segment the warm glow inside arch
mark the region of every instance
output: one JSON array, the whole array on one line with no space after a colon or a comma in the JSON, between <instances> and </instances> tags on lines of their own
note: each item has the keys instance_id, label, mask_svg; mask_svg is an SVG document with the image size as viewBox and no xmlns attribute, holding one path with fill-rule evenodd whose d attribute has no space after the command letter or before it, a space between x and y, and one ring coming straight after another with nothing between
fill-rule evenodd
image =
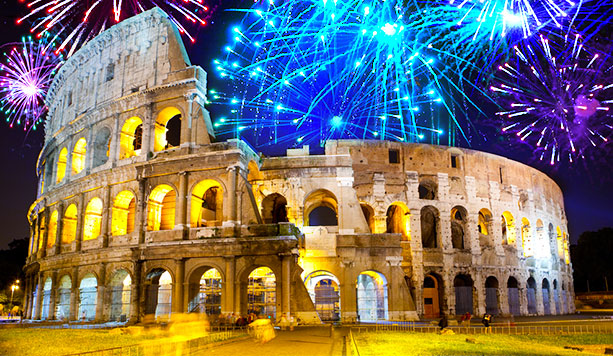
<instances>
[{"instance_id":1,"label":"warm glow inside arch","mask_svg":"<svg viewBox=\"0 0 613 356\"><path fill-rule=\"evenodd\" d=\"M126 120L121 130L120 135L120 155L119 159L123 159L131 157L140 155L142 147L142 120L138 117L131 117Z\"/></svg>"},{"instance_id":2,"label":"warm glow inside arch","mask_svg":"<svg viewBox=\"0 0 613 356\"><path fill-rule=\"evenodd\" d=\"M85 166L86 148L87 144L85 138L81 137L76 143L72 153L72 174L78 174L83 170Z\"/></svg>"},{"instance_id":3,"label":"warm glow inside arch","mask_svg":"<svg viewBox=\"0 0 613 356\"><path fill-rule=\"evenodd\" d=\"M54 210L50 217L49 223L48 227L47 248L49 248L55 245L57 234L57 227L58 217L59 215L57 210Z\"/></svg>"},{"instance_id":4,"label":"warm glow inside arch","mask_svg":"<svg viewBox=\"0 0 613 356\"><path fill-rule=\"evenodd\" d=\"M193 227L220 226L223 218L223 191L221 186L217 181L209 179L201 181L193 188L191 196L190 225Z\"/></svg>"},{"instance_id":5,"label":"warm glow inside arch","mask_svg":"<svg viewBox=\"0 0 613 356\"><path fill-rule=\"evenodd\" d=\"M515 245L516 241L516 233L514 219L513 215L510 212L506 211L502 215L502 228L503 244Z\"/></svg>"},{"instance_id":6,"label":"warm glow inside arch","mask_svg":"<svg viewBox=\"0 0 613 356\"><path fill-rule=\"evenodd\" d=\"M126 190L121 192L115 197L112 212L112 226L111 230L112 236L119 236L129 234L134 230L135 205L135 195L130 191Z\"/></svg>"},{"instance_id":7,"label":"warm glow inside arch","mask_svg":"<svg viewBox=\"0 0 613 356\"><path fill-rule=\"evenodd\" d=\"M62 148L58 157L56 175L56 183L60 183L64 178L66 173L66 168L68 151L66 147L65 147L63 148Z\"/></svg>"},{"instance_id":8,"label":"warm glow inside arch","mask_svg":"<svg viewBox=\"0 0 613 356\"><path fill-rule=\"evenodd\" d=\"M155 123L154 138L154 151L160 151L168 149L169 144L167 135L168 131L168 122L176 116L182 114L177 108L173 107L167 107L159 113Z\"/></svg>"},{"instance_id":9,"label":"warm glow inside arch","mask_svg":"<svg viewBox=\"0 0 613 356\"><path fill-rule=\"evenodd\" d=\"M75 204L70 204L66 209L63 220L62 244L69 244L73 242L76 238L77 218L77 208Z\"/></svg>"},{"instance_id":10,"label":"warm glow inside arch","mask_svg":"<svg viewBox=\"0 0 613 356\"><path fill-rule=\"evenodd\" d=\"M175 222L175 212L176 198L174 189L170 186L165 184L160 184L149 194L147 224L149 231L170 230L174 228Z\"/></svg>"},{"instance_id":11,"label":"warm glow inside arch","mask_svg":"<svg viewBox=\"0 0 613 356\"><path fill-rule=\"evenodd\" d=\"M83 234L83 240L86 241L90 240L95 239L99 236L101 231L102 213L103 204L100 198L95 197L90 200L86 207L84 219L83 223L84 227Z\"/></svg>"}]
</instances>

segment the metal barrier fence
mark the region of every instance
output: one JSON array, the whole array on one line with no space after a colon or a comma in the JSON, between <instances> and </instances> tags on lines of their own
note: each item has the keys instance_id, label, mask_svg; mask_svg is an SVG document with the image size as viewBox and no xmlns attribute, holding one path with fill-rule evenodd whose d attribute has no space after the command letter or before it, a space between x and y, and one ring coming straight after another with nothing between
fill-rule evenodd
<instances>
[{"instance_id":1,"label":"metal barrier fence","mask_svg":"<svg viewBox=\"0 0 613 356\"><path fill-rule=\"evenodd\" d=\"M162 340L112 348L71 354L66 356L162 356L172 356L191 355L196 352L206 349L211 343L222 341L245 334L244 329L234 328L218 328L218 331L212 331L208 336L186 340L174 341L170 338L166 340Z\"/></svg>"},{"instance_id":2,"label":"metal barrier fence","mask_svg":"<svg viewBox=\"0 0 613 356\"><path fill-rule=\"evenodd\" d=\"M463 326L450 326L449 329L458 334L495 334L518 335L532 335L536 334L541 335L580 334L613 333L613 322L595 322L587 325L578 324L570 325L558 325L528 326L518 325L514 326L506 325L495 325L488 328L480 326L469 327ZM409 332L436 333L440 331L440 328L436 326L426 326L411 322L400 322L398 323L378 323L374 325L364 326L355 326L351 328L357 332L368 331L383 332L394 331Z\"/></svg>"}]
</instances>

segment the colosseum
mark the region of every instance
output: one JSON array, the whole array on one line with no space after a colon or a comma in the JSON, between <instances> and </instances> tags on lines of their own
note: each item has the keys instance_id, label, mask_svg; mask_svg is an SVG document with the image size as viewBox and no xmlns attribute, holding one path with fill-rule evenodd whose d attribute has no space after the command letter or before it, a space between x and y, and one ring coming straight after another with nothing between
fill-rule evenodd
<instances>
[{"instance_id":1,"label":"colosseum","mask_svg":"<svg viewBox=\"0 0 613 356\"><path fill-rule=\"evenodd\" d=\"M179 33L162 11L154 9L111 27L72 55L58 72L46 99L49 108L44 145L36 168L39 179L38 197L28 212L31 231L26 273L26 316L34 320L141 322L148 315L163 321L175 313L242 314L252 312L273 317L294 316L304 323L409 320L437 317L441 313L453 314L545 315L574 312L571 267L569 258L567 226L561 189L542 172L506 158L472 150L424 144L351 140L328 141L323 154L311 154L308 147L288 149L284 157L263 157L241 140L218 141L208 112L206 72L189 61Z\"/></svg>"}]
</instances>

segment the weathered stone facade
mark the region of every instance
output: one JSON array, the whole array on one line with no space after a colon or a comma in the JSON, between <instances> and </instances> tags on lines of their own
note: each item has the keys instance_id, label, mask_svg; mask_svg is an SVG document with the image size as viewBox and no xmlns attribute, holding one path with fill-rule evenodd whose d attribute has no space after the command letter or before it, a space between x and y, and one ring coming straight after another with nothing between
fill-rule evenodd
<instances>
[{"instance_id":1,"label":"weathered stone facade","mask_svg":"<svg viewBox=\"0 0 613 356\"><path fill-rule=\"evenodd\" d=\"M309 323L324 320L407 320L447 313L547 314L573 312L572 278L562 194L558 186L542 172L505 158L470 150L420 144L407 144L378 141L329 141L323 155L310 155L308 148L290 149L285 157L261 157L239 139L217 143L206 108L206 72L190 64L177 31L161 12L154 9L111 28L76 52L60 70L49 92L45 143L38 165L40 180L39 197L29 211L32 233L26 269L26 309L28 319L142 320L147 313L160 317L179 312L244 313L254 310L276 316L292 314Z\"/></svg>"}]
</instances>

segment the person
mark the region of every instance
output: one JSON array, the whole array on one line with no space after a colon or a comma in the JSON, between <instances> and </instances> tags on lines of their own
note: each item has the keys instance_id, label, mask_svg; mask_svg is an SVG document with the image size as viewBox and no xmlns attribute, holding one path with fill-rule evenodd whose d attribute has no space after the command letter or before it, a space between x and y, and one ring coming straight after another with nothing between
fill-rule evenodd
<instances>
[{"instance_id":1,"label":"person","mask_svg":"<svg viewBox=\"0 0 613 356\"><path fill-rule=\"evenodd\" d=\"M440 331L448 327L448 321L447 317L443 312L441 315L441 318L438 324L439 328L440 326Z\"/></svg>"},{"instance_id":2,"label":"person","mask_svg":"<svg viewBox=\"0 0 613 356\"><path fill-rule=\"evenodd\" d=\"M483 317L482 322L484 326L486 329L486 333L491 333L491 328L490 324L491 324L493 318L491 314L485 313Z\"/></svg>"},{"instance_id":3,"label":"person","mask_svg":"<svg viewBox=\"0 0 613 356\"><path fill-rule=\"evenodd\" d=\"M466 312L466 313L462 315L461 320L461 325L464 326L469 327L470 325L470 321L472 317L471 313L470 312Z\"/></svg>"}]
</instances>

